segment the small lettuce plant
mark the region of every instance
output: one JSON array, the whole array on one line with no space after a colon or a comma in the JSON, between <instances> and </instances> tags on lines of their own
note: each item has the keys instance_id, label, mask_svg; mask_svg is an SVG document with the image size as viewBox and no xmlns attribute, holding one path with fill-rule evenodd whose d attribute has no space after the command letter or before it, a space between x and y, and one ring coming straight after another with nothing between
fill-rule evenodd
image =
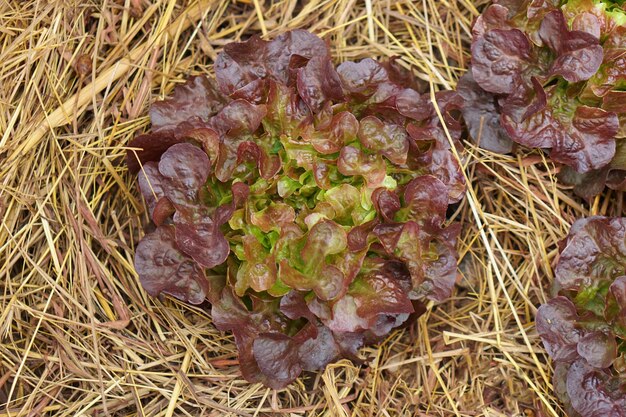
<instances>
[{"instance_id":1,"label":"small lettuce plant","mask_svg":"<svg viewBox=\"0 0 626 417\"><path fill-rule=\"evenodd\" d=\"M626 21L626 13L622 1L598 0L499 0L486 8L476 21L472 29L471 70L458 82L458 91L466 101L463 114L472 138L485 148L497 152L506 153L511 151L515 143L531 148L547 149L551 159L561 165L560 179L573 186L577 194L589 198L601 192L606 185L617 190L626 191Z\"/></svg>"},{"instance_id":2,"label":"small lettuce plant","mask_svg":"<svg viewBox=\"0 0 626 417\"><path fill-rule=\"evenodd\" d=\"M548 353L555 363L554 389L563 402L570 417L621 417L626 416L626 218L611 218L595 216L577 221L572 227L569 235L565 240L555 272L558 295L539 308L536 317L536 328Z\"/></svg>"},{"instance_id":3,"label":"small lettuce plant","mask_svg":"<svg viewBox=\"0 0 626 417\"><path fill-rule=\"evenodd\" d=\"M436 104L418 90L414 78L393 60L381 63L371 59L334 65L325 41L303 30L294 30L267 42L255 36L244 42L226 45L214 63L215 77L195 76L176 88L170 98L153 104L150 110L151 131L132 140L127 160L130 171L136 173L152 226L136 247L135 267L144 288L151 295L167 294L188 303L209 305L214 326L232 333L238 348L241 373L247 380L282 389L305 371L321 370L329 363L344 357L356 359L359 347L378 340L424 310L426 301L440 302L451 294L456 276L458 224L445 226L448 206L464 196L464 177L451 146L457 147L462 127L456 117L462 101L454 92L436 93Z\"/></svg>"}]
</instances>

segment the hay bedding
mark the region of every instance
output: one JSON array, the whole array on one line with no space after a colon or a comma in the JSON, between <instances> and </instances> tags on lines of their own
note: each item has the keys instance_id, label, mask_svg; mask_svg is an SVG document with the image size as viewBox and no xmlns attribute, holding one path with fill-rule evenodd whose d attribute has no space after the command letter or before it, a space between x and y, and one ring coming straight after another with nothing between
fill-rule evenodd
<instances>
[{"instance_id":1,"label":"hay bedding","mask_svg":"<svg viewBox=\"0 0 626 417\"><path fill-rule=\"evenodd\" d=\"M621 194L606 192L587 206L553 181L554 168L537 153L503 157L469 146L464 162L471 188L453 217L466 225L462 236L459 289L450 301L433 307L410 328L393 332L383 344L362 350L367 362L361 367L344 360L279 392L245 382L238 375L236 350L231 338L213 329L206 311L168 299L154 300L142 292L132 266L133 249L147 221L135 185L122 162L128 140L148 126L146 111L152 101L167 94L188 75L209 72L216 54L225 43L259 33L271 36L290 28L306 28L329 40L336 60L397 56L433 89L452 89L468 62L469 25L485 1L355 1L198 1L136 0L92 2L3 0L0 4L0 379L0 416L109 416L558 416L563 414L550 389L551 370L533 325L536 306L547 298L558 243L574 219L589 214L622 214Z\"/></svg>"}]
</instances>

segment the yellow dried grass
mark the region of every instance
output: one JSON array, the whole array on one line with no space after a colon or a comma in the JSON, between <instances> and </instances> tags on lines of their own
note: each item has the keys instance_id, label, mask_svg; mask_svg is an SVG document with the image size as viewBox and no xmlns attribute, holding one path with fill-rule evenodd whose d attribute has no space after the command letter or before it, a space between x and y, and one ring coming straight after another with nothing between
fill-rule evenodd
<instances>
[{"instance_id":1,"label":"yellow dried grass","mask_svg":"<svg viewBox=\"0 0 626 417\"><path fill-rule=\"evenodd\" d=\"M553 167L538 154L498 156L469 145L463 159L470 185L467 198L454 217L466 225L460 244L462 277L457 294L450 301L433 307L411 328L395 331L382 344L364 349L367 365L357 366L344 360L279 392L242 381L237 370L236 351L231 337L214 330L205 311L175 301L151 299L141 289L132 266L133 249L146 221L134 183L123 164L124 146L148 125L147 108L153 100L168 94L189 74L211 72L211 62L224 44L258 32L271 37L287 29L306 28L329 39L336 60L397 56L435 90L452 88L468 63L469 25L486 0L390 0L284 1L242 0L162 0L86 1L0 1L0 340L0 416L187 416L563 416L550 388L550 368L533 326L536 305L546 300L559 238L563 238L573 220L583 215L621 213L621 194L607 193L587 207L553 181ZM91 73L77 74L74 64L83 54L91 59Z\"/></svg>"}]
</instances>

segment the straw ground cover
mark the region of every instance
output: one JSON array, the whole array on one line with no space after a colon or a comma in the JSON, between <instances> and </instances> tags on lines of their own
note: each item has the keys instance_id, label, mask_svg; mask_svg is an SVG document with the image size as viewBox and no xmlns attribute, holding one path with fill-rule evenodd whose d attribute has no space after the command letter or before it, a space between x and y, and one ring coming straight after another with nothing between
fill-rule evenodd
<instances>
[{"instance_id":1,"label":"straw ground cover","mask_svg":"<svg viewBox=\"0 0 626 417\"><path fill-rule=\"evenodd\" d=\"M95 2L89 1L0 1L0 373L0 416L74 415L203 416L556 416L564 414L551 393L551 370L533 325L536 306L547 299L559 240L563 238L574 219L589 214L622 214L621 194L608 192L586 205L553 181L554 168L539 153L499 156L470 146L462 157L470 185L467 198L451 216L465 225L459 249L462 257L457 294L447 302L430 308L415 325L393 332L384 343L362 350L365 364L358 366L346 361L330 366L320 375L309 375L279 393L244 381L238 374L236 351L232 338L212 328L206 310L167 299L150 299L140 287L132 266L133 250L147 221L135 184L122 162L127 142L148 127L147 108L152 101L166 95L188 75L210 72L213 59L225 43L259 33L270 37L290 28L306 28L328 39L336 60L397 56L431 89L452 89L468 64L470 23L485 3L465 0L381 1L201 1L136 0Z\"/></svg>"}]
</instances>

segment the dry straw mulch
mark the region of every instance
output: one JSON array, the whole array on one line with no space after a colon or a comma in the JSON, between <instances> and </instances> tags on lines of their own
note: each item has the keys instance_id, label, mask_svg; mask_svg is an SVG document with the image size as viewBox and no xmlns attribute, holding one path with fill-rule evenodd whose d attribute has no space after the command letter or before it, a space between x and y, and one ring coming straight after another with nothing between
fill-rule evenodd
<instances>
[{"instance_id":1,"label":"dry straw mulch","mask_svg":"<svg viewBox=\"0 0 626 417\"><path fill-rule=\"evenodd\" d=\"M555 416L563 414L551 393L549 366L533 326L536 306L547 298L559 239L563 238L574 218L594 213L622 212L621 195L607 194L587 206L553 181L554 168L538 154L499 156L469 146L463 161L471 185L467 199L452 216L465 224L460 250L462 256L459 290L450 301L433 307L412 327L394 332L382 344L362 350L367 363L358 367L345 360L278 392L245 382L238 374L236 351L232 338L213 329L206 311L166 299L150 299L140 287L132 266L133 250L147 221L133 181L123 164L124 146L148 125L147 107L191 74L211 72L211 62L224 44L257 33L270 37L290 28L306 28L329 40L337 61L373 56L382 58L396 55L433 89L451 89L467 66L470 26L485 0L347 0L327 1L199 0L33 1L1 0L0 5L0 299L0 416L456 416Z\"/></svg>"}]
</instances>

